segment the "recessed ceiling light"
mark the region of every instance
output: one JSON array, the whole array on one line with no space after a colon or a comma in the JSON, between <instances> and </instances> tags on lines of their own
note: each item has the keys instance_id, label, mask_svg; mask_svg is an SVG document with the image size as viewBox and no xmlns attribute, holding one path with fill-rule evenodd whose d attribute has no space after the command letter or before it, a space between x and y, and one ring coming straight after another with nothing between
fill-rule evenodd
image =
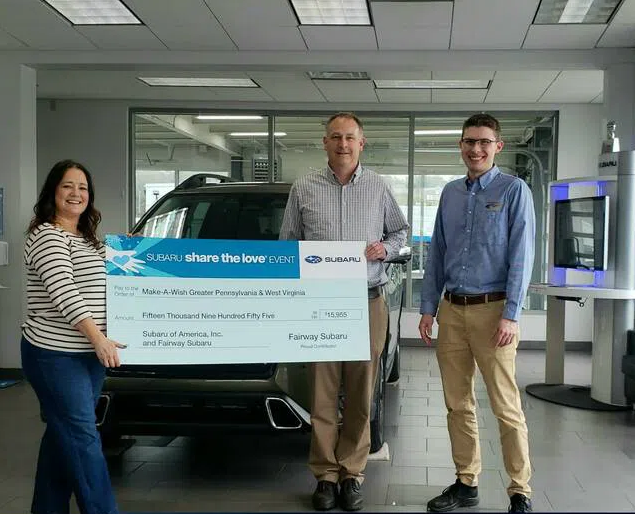
<instances>
[{"instance_id":1,"label":"recessed ceiling light","mask_svg":"<svg viewBox=\"0 0 635 514\"><path fill-rule=\"evenodd\" d=\"M374 80L375 88L378 89L488 89L490 80Z\"/></svg>"},{"instance_id":2,"label":"recessed ceiling light","mask_svg":"<svg viewBox=\"0 0 635 514\"><path fill-rule=\"evenodd\" d=\"M195 117L200 120L260 120L264 118L258 115L199 115Z\"/></svg>"},{"instance_id":3,"label":"recessed ceiling light","mask_svg":"<svg viewBox=\"0 0 635 514\"><path fill-rule=\"evenodd\" d=\"M260 87L250 79L236 78L213 78L191 77L137 77L142 81L151 86L166 86L191 87Z\"/></svg>"},{"instance_id":4,"label":"recessed ceiling light","mask_svg":"<svg viewBox=\"0 0 635 514\"><path fill-rule=\"evenodd\" d=\"M291 0L291 3L301 25L370 25L370 16L366 0Z\"/></svg>"},{"instance_id":5,"label":"recessed ceiling light","mask_svg":"<svg viewBox=\"0 0 635 514\"><path fill-rule=\"evenodd\" d=\"M122 3L118 0L43 0L74 25L116 25L139 24L143 23Z\"/></svg>"},{"instance_id":6,"label":"recessed ceiling light","mask_svg":"<svg viewBox=\"0 0 635 514\"><path fill-rule=\"evenodd\" d=\"M620 3L621 0L542 0L539 7L534 20L533 24L556 24L560 23L577 24L606 24L609 20Z\"/></svg>"},{"instance_id":7,"label":"recessed ceiling light","mask_svg":"<svg viewBox=\"0 0 635 514\"><path fill-rule=\"evenodd\" d=\"M306 73L310 79L329 80L369 80L370 78L367 72L345 71L310 71Z\"/></svg>"},{"instance_id":8,"label":"recessed ceiling light","mask_svg":"<svg viewBox=\"0 0 635 514\"><path fill-rule=\"evenodd\" d=\"M235 137L266 137L270 136L268 132L233 132L228 135ZM284 132L274 132L274 137L282 137L288 135Z\"/></svg>"},{"instance_id":9,"label":"recessed ceiling light","mask_svg":"<svg viewBox=\"0 0 635 514\"><path fill-rule=\"evenodd\" d=\"M414 133L416 135L430 135L428 136L437 135L461 135L463 130L457 129L440 129L438 130L415 130Z\"/></svg>"}]
</instances>

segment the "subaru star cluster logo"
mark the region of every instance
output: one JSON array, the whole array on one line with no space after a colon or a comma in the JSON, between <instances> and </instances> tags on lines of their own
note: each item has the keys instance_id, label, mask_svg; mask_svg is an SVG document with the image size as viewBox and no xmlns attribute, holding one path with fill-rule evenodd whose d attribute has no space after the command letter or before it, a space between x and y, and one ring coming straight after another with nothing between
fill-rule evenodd
<instances>
[{"instance_id":1,"label":"subaru star cluster logo","mask_svg":"<svg viewBox=\"0 0 635 514\"><path fill-rule=\"evenodd\" d=\"M320 263L322 260L323 259L319 256L315 255L310 255L304 258L307 263L314 264Z\"/></svg>"}]
</instances>

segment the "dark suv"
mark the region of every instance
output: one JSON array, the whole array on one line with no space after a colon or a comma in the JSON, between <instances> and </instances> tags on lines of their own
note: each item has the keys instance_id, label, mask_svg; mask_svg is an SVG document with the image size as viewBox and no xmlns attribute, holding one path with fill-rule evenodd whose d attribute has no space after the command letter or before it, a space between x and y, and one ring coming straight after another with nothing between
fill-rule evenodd
<instances>
[{"instance_id":1,"label":"dark suv","mask_svg":"<svg viewBox=\"0 0 635 514\"><path fill-rule=\"evenodd\" d=\"M104 440L125 435L195 435L210 427L267 424L278 430L304 429L310 427L307 367L305 363L263 363L259 364L173 365L125 365L108 371L98 409L98 420ZM291 184L285 183L248 183L228 181L223 183L207 184L205 174L192 177L159 200L138 222L132 231L150 237L165 237L215 239L277 240ZM399 379L399 335L403 290L404 265L410 257L407 247L398 262L385 263L389 280L384 289L390 312L389 326L386 336L386 347L381 362L373 400L371 428L371 453L379 450L383 443L384 399L385 383Z\"/></svg>"}]
</instances>

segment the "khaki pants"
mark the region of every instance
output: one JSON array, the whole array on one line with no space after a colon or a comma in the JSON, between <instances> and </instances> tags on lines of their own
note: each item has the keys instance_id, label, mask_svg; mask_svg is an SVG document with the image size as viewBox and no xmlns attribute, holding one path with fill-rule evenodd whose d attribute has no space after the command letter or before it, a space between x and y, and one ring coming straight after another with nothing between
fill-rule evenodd
<instances>
[{"instance_id":1,"label":"khaki pants","mask_svg":"<svg viewBox=\"0 0 635 514\"><path fill-rule=\"evenodd\" d=\"M486 386L492 410L498 421L504 464L511 481L507 489L509 496L519 492L529 497L531 492L529 482L531 475L527 427L521 405L520 395L515 379L515 361L518 337L510 345L500 348L494 347L492 341L504 308L504 301L468 306L455 305L443 300L440 306L437 319L439 326L437 357L440 368L445 401L448 412L447 420L457 477L466 485L477 486L481 465L481 459L474 393L475 363L479 368Z\"/></svg>"},{"instance_id":2,"label":"khaki pants","mask_svg":"<svg viewBox=\"0 0 635 514\"><path fill-rule=\"evenodd\" d=\"M371 357L371 361L323 362L311 364L309 377L312 395L311 402L311 415L312 431L309 461L309 467L317 480L336 482L351 478L355 478L362 482L370 446L370 423L371 401L380 357L384 347L388 322L388 311L385 299L381 296L369 300L369 316ZM340 385L343 380L344 401L341 429L338 424L338 414Z\"/></svg>"}]
</instances>

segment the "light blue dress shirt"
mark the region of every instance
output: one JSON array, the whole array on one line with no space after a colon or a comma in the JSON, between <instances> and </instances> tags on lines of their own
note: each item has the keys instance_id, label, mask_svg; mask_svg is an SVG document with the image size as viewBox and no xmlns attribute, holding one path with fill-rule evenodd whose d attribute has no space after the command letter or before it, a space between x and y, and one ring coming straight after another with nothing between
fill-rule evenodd
<instances>
[{"instance_id":1,"label":"light blue dress shirt","mask_svg":"<svg viewBox=\"0 0 635 514\"><path fill-rule=\"evenodd\" d=\"M447 183L442 192L428 255L422 287L420 313L436 315L440 298L444 288L451 293L469 295L505 291L507 298L502 318L518 320L530 280L534 258L535 230L535 217L532 194L525 182L518 178L504 174L495 166L472 183L466 177Z\"/></svg>"}]
</instances>

